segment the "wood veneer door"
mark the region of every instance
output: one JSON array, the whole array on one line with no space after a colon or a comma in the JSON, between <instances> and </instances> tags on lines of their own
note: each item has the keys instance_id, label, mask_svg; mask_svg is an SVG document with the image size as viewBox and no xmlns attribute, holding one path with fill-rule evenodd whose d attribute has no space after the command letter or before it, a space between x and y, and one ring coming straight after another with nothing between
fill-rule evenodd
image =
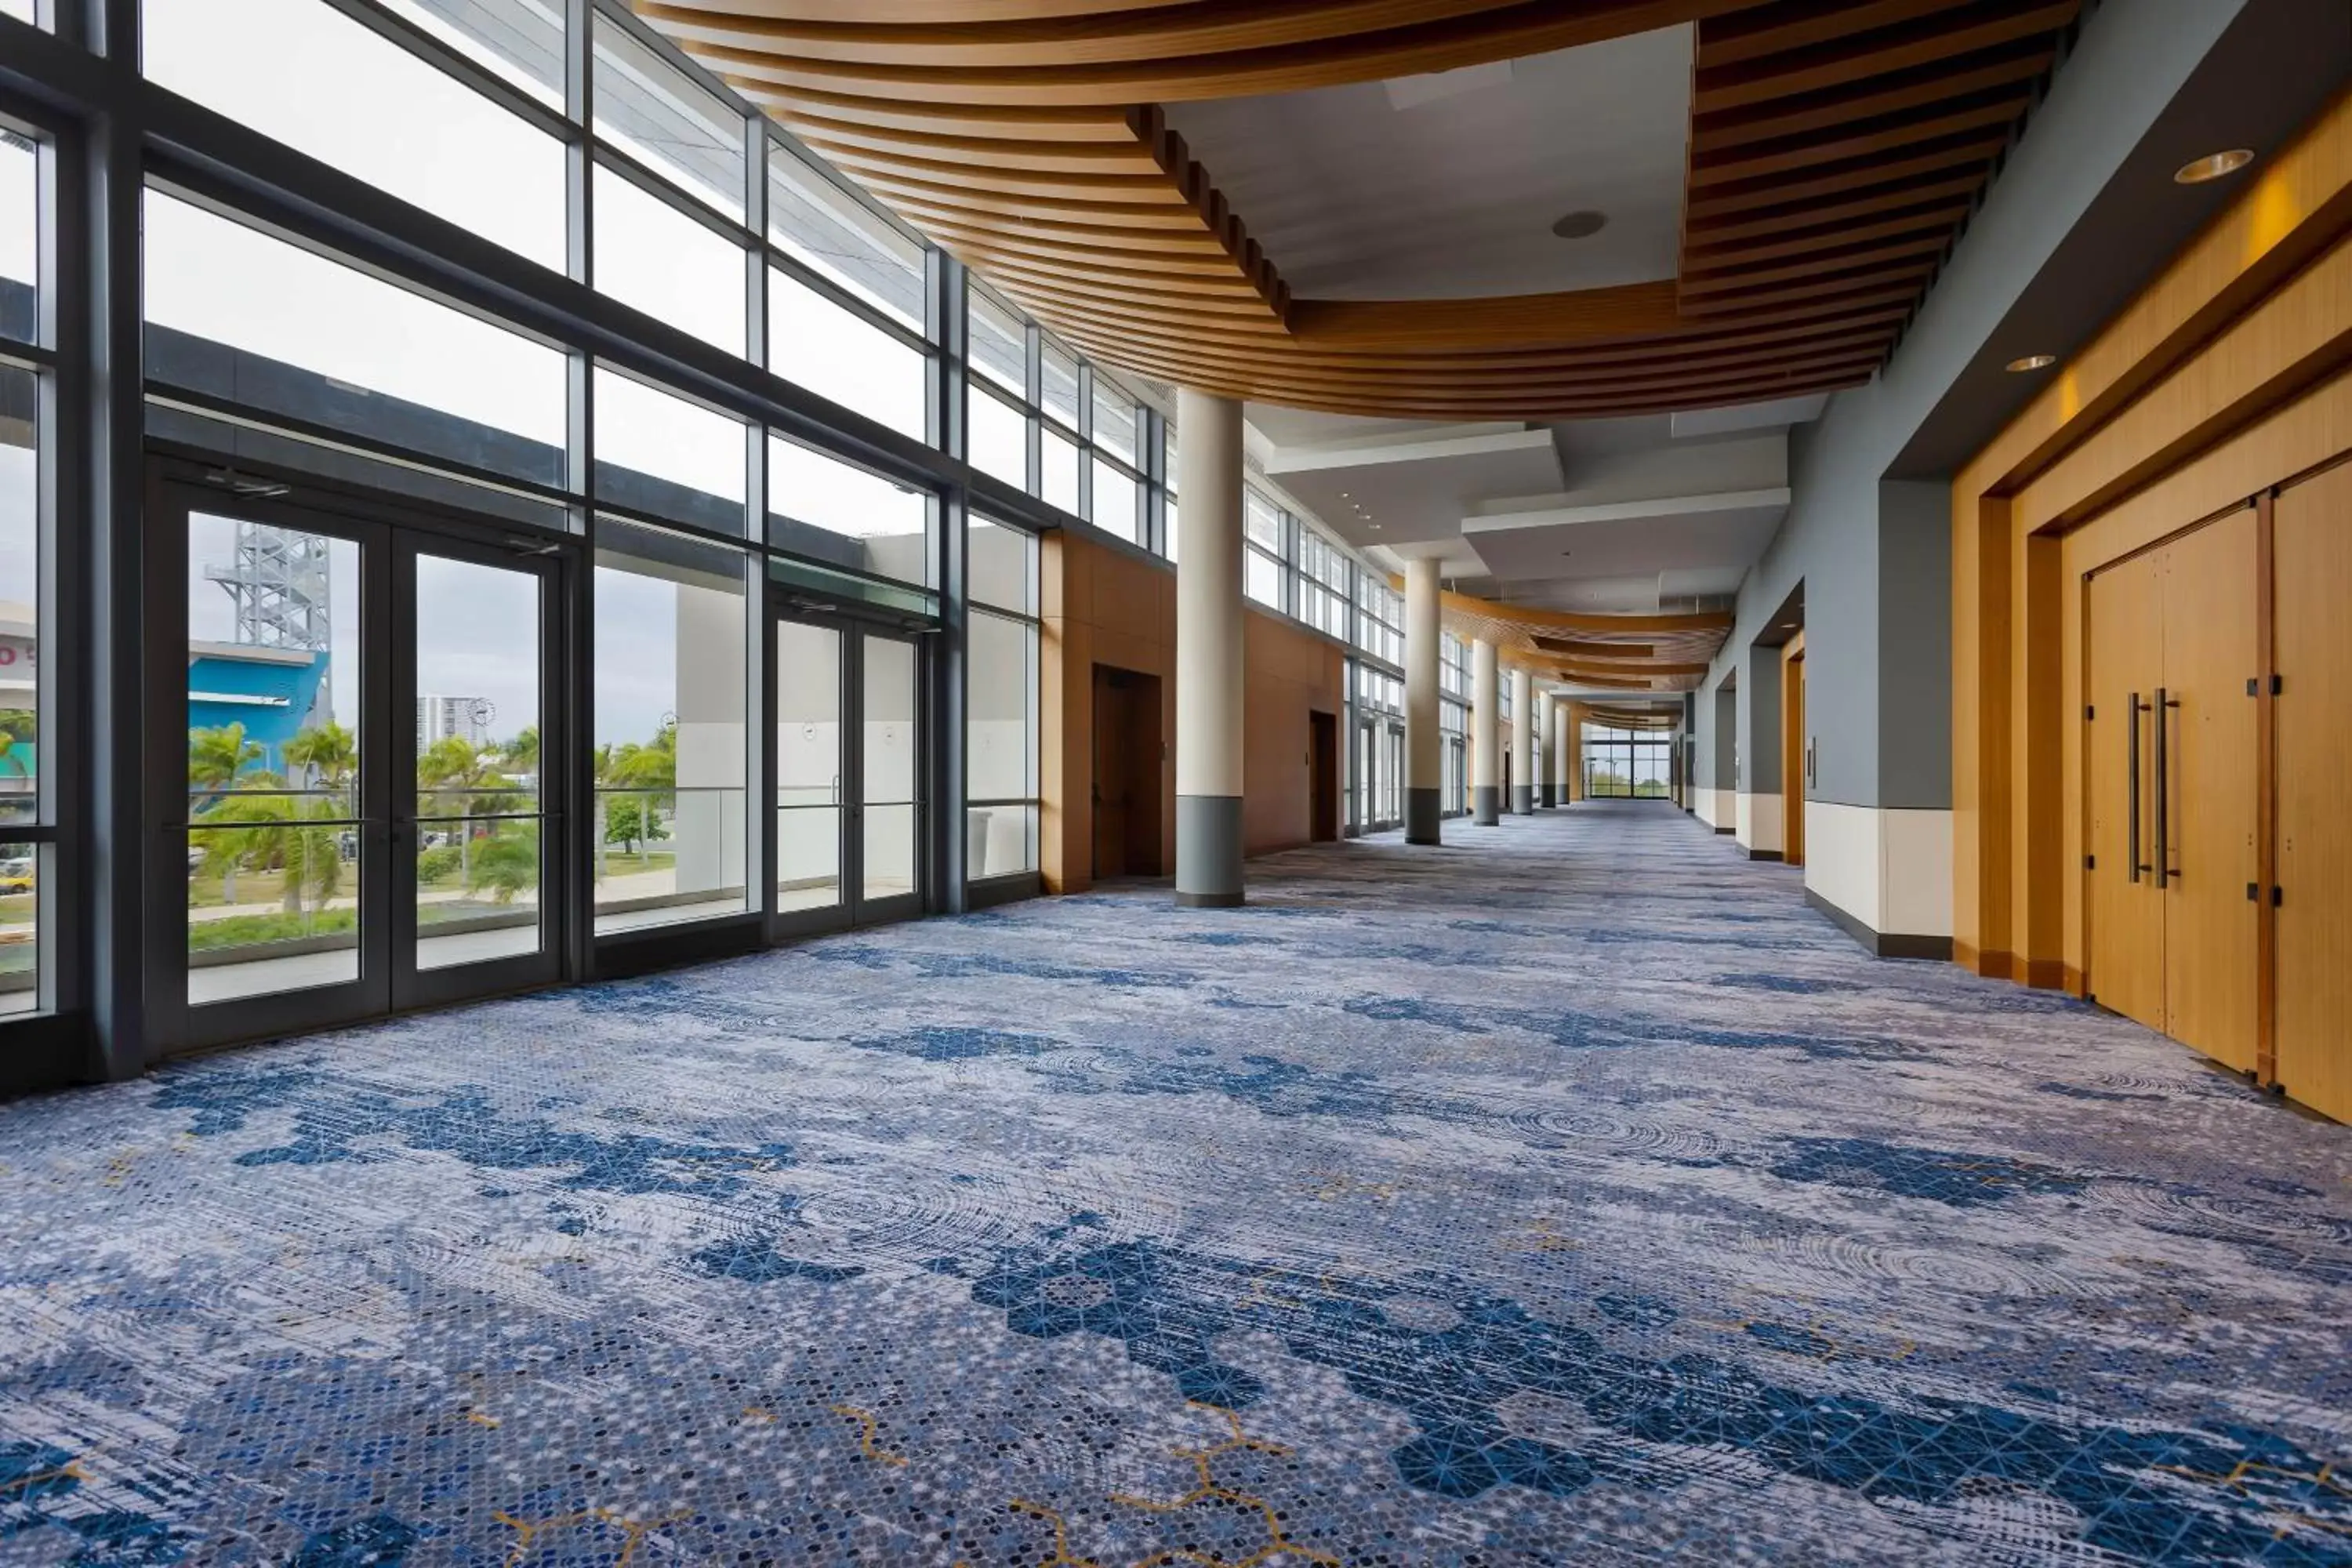
<instances>
[{"instance_id":1,"label":"wood veneer door","mask_svg":"<svg viewBox=\"0 0 2352 1568\"><path fill-rule=\"evenodd\" d=\"M2276 1074L2285 1093L2337 1120L2352 1121L2352 622L2341 601L2352 579L2352 467L2340 467L2278 495L2275 509L2275 667L2281 678L2276 741L2278 885L2284 891L2276 917Z\"/></svg>"},{"instance_id":2,"label":"wood veneer door","mask_svg":"<svg viewBox=\"0 0 2352 1568\"><path fill-rule=\"evenodd\" d=\"M1093 667L1093 876L1100 879L1129 875L1128 850L1130 835L1130 758L1136 742L1132 708L1120 674L1099 665Z\"/></svg>"},{"instance_id":3,"label":"wood veneer door","mask_svg":"<svg viewBox=\"0 0 2352 1568\"><path fill-rule=\"evenodd\" d=\"M2085 684L2090 710L2084 742L2088 798L2088 987L2100 1005L2158 1030L2165 1029L2165 906L2154 881L2153 725L2148 711L2163 668L2161 555L2148 554L2100 573L2090 579L2087 609L2088 670Z\"/></svg>"},{"instance_id":4,"label":"wood veneer door","mask_svg":"<svg viewBox=\"0 0 2352 1568\"><path fill-rule=\"evenodd\" d=\"M2166 1028L2173 1037L2240 1071L2257 1066L2260 998L2259 906L2248 889L2261 879L2259 705L2248 685L2264 667L2259 642L2257 513L2250 507L2194 531L2163 550L2164 709L2158 784L2163 803L2158 852L2169 858L2164 867Z\"/></svg>"},{"instance_id":5,"label":"wood veneer door","mask_svg":"<svg viewBox=\"0 0 2352 1568\"><path fill-rule=\"evenodd\" d=\"M1801 635L1784 657L1782 669L1782 718L1783 860L1791 866L1805 864L1805 819L1809 781L1806 775L1806 658Z\"/></svg>"}]
</instances>

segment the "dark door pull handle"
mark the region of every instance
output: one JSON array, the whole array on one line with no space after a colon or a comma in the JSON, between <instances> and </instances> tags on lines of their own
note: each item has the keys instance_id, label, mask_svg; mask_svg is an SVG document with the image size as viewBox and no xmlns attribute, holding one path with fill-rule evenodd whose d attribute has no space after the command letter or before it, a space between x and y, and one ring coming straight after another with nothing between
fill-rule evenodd
<instances>
[{"instance_id":1,"label":"dark door pull handle","mask_svg":"<svg viewBox=\"0 0 2352 1568\"><path fill-rule=\"evenodd\" d=\"M2167 689L2158 688L2155 694L2154 710L2155 742L2155 882L2159 890L2166 888L2174 873L2170 868L2168 760L2168 710L2177 705L2168 700Z\"/></svg>"},{"instance_id":2,"label":"dark door pull handle","mask_svg":"<svg viewBox=\"0 0 2352 1568\"><path fill-rule=\"evenodd\" d=\"M2147 710L2137 692L2130 693L2127 712L2127 863L2130 881L2137 884L2150 868L2141 858L2141 767L2140 717Z\"/></svg>"}]
</instances>

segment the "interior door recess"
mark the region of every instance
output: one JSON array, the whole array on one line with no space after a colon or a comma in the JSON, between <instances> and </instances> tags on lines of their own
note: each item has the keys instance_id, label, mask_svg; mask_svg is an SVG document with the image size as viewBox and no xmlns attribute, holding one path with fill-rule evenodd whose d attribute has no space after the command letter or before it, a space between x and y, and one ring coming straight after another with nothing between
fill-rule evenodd
<instances>
[{"instance_id":1,"label":"interior door recess","mask_svg":"<svg viewBox=\"0 0 2352 1568\"><path fill-rule=\"evenodd\" d=\"M2259 1032L2260 763L2254 674L2263 663L2258 644L2257 513L2250 506L2093 577L2087 604L2090 712L2085 721L2090 987L2100 1002L2242 1071L2257 1067Z\"/></svg>"}]
</instances>

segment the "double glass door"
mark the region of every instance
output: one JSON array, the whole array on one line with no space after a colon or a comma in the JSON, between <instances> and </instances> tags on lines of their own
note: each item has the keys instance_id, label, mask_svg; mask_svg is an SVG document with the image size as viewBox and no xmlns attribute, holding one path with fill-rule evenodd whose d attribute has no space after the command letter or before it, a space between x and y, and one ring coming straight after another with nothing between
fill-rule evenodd
<instances>
[{"instance_id":1,"label":"double glass door","mask_svg":"<svg viewBox=\"0 0 2352 1568\"><path fill-rule=\"evenodd\" d=\"M541 762L566 754L554 682L564 544L502 539L293 503L282 496L164 479L151 508L151 813L158 827L149 908L149 989L165 1049L322 1026L555 981L562 972L560 790Z\"/></svg>"},{"instance_id":2,"label":"double glass door","mask_svg":"<svg viewBox=\"0 0 2352 1568\"><path fill-rule=\"evenodd\" d=\"M924 885L920 647L911 637L847 621L780 616L774 622L773 654L776 880L772 921L778 936L913 917L922 911Z\"/></svg>"}]
</instances>

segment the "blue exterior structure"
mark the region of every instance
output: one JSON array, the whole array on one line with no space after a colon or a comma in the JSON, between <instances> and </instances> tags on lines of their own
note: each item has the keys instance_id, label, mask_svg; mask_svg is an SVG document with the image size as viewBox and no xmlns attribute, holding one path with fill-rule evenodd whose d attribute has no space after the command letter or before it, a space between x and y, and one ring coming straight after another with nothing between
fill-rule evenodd
<instances>
[{"instance_id":1,"label":"blue exterior structure","mask_svg":"<svg viewBox=\"0 0 2352 1568\"><path fill-rule=\"evenodd\" d=\"M247 737L266 748L256 768L285 773L283 745L316 718L332 655L325 651L200 643L190 645L188 724L192 731L242 723Z\"/></svg>"}]
</instances>

